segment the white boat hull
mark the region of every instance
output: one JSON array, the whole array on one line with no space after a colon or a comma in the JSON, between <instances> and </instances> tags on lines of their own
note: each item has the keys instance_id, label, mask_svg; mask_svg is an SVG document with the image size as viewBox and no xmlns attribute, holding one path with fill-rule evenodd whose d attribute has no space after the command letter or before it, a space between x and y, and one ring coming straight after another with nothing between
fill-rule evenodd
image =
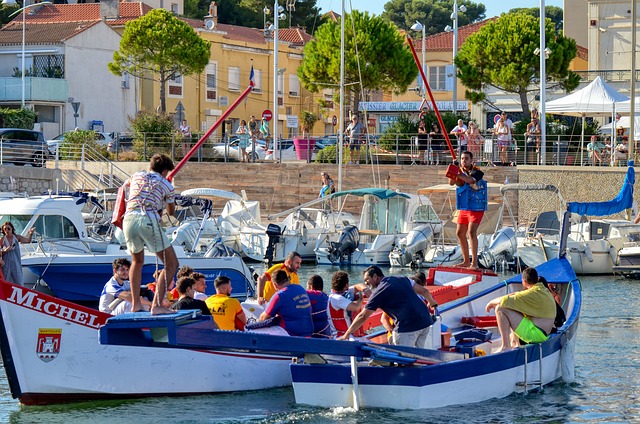
<instances>
[{"instance_id":1,"label":"white boat hull","mask_svg":"<svg viewBox=\"0 0 640 424\"><path fill-rule=\"evenodd\" d=\"M6 340L2 341L3 357L13 396L26 404L40 404L94 399L229 392L286 386L291 383L288 367L291 358L247 353L138 346L100 345L98 328L108 318L106 314L12 285L1 284L0 307Z\"/></svg>"}]
</instances>

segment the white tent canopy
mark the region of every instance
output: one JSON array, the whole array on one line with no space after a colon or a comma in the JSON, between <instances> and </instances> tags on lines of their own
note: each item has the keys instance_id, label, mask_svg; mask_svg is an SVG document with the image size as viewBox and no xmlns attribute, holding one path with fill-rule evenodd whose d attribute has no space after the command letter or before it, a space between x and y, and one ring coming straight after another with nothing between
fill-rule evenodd
<instances>
[{"instance_id":1,"label":"white tent canopy","mask_svg":"<svg viewBox=\"0 0 640 424\"><path fill-rule=\"evenodd\" d=\"M631 101L632 100L628 99L626 101L620 102L616 104L616 112L620 114L621 115L629 115L630 113L630 107ZM635 111L637 114L640 110L640 97L636 97L635 100Z\"/></svg>"},{"instance_id":2,"label":"white tent canopy","mask_svg":"<svg viewBox=\"0 0 640 424\"><path fill-rule=\"evenodd\" d=\"M561 98L546 102L545 107L547 114L578 116L583 116L612 115L615 106L621 102L629 100L629 97L620 93L598 76L589 84L583 88Z\"/></svg>"}]
</instances>

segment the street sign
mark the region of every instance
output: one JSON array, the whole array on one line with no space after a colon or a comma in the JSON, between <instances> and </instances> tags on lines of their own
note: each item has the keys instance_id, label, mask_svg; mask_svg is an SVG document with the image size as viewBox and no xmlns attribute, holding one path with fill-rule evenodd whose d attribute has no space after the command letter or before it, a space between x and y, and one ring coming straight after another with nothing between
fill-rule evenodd
<instances>
[{"instance_id":1,"label":"street sign","mask_svg":"<svg viewBox=\"0 0 640 424\"><path fill-rule=\"evenodd\" d=\"M269 109L263 111L262 116L264 118L268 121L270 121L272 118L272 113Z\"/></svg>"},{"instance_id":2,"label":"street sign","mask_svg":"<svg viewBox=\"0 0 640 424\"><path fill-rule=\"evenodd\" d=\"M333 114L332 121L333 126L336 126L338 121L337 122L337 117L338 116L334 115Z\"/></svg>"}]
</instances>

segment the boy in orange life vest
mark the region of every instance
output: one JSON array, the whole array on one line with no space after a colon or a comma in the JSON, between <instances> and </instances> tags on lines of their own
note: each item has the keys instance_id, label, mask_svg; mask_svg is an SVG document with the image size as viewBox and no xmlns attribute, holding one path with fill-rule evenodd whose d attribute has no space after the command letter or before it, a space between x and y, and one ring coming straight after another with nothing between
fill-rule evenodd
<instances>
[{"instance_id":1,"label":"boy in orange life vest","mask_svg":"<svg viewBox=\"0 0 640 424\"><path fill-rule=\"evenodd\" d=\"M483 217L484 211L467 210L459 210L456 234L463 257L463 262L454 266L478 269L478 260L477 256L478 248L477 230ZM476 183L482 179L484 174L478 167L473 164L473 154L469 151L463 151L460 156L461 163L460 172L454 179L449 178L449 184L461 187L468 185L473 189L477 190ZM472 258L469 257L469 247L471 247Z\"/></svg>"}]
</instances>

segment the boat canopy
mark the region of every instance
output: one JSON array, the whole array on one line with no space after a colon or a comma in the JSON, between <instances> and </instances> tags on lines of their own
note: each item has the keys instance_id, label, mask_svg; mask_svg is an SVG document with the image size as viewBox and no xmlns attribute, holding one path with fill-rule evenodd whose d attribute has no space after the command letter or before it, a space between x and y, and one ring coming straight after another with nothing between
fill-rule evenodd
<instances>
[{"instance_id":1,"label":"boat canopy","mask_svg":"<svg viewBox=\"0 0 640 424\"><path fill-rule=\"evenodd\" d=\"M544 277L548 283L556 284L563 283L571 283L575 278L575 274L571 266L570 262L565 259L552 258L548 261L543 263L540 265L535 267L539 276ZM508 283L522 283L522 275L519 274L505 281Z\"/></svg>"},{"instance_id":2,"label":"boat canopy","mask_svg":"<svg viewBox=\"0 0 640 424\"><path fill-rule=\"evenodd\" d=\"M331 197L339 197L349 195L353 195L362 197L367 195L371 195L379 198L383 200L391 198L398 196L403 197L409 199L410 197L408 194L388 189L378 188L364 188L362 189L348 190L337 192L331 195Z\"/></svg>"},{"instance_id":3,"label":"boat canopy","mask_svg":"<svg viewBox=\"0 0 640 424\"><path fill-rule=\"evenodd\" d=\"M629 160L627 173L621 190L615 198L609 201L601 202L568 202L568 211L582 215L597 216L606 216L618 213L626 209L632 208L633 200L633 186L635 182L634 162Z\"/></svg>"}]
</instances>

